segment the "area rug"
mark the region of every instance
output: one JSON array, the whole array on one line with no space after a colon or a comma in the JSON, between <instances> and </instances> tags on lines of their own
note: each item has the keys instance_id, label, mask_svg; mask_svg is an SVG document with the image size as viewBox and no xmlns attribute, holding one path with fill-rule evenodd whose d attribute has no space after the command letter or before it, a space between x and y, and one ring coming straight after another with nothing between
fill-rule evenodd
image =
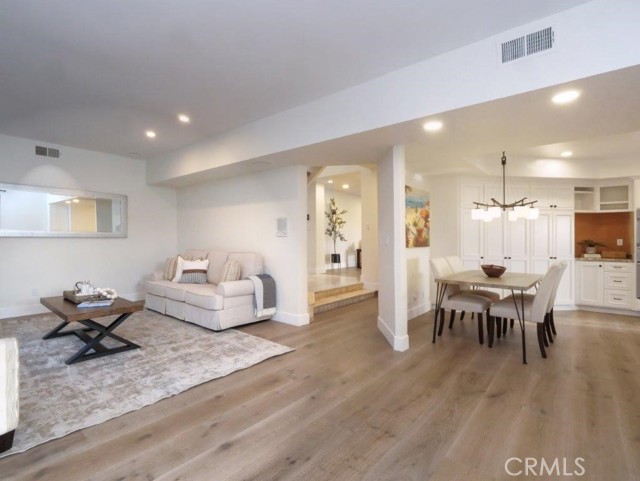
<instances>
[{"instance_id":1,"label":"area rug","mask_svg":"<svg viewBox=\"0 0 640 481\"><path fill-rule=\"evenodd\" d=\"M34 446L141 408L200 384L249 367L269 358L293 351L288 347L235 330L215 332L146 310L134 314L116 329L116 333L142 346L140 349L120 353L67 366L64 361L84 345L75 335L43 341L42 336L61 322L55 315L0 320L0 337L18 337L20 352L20 418L12 449L1 456L22 452ZM68 327L81 328L78 323Z\"/></svg>"}]
</instances>

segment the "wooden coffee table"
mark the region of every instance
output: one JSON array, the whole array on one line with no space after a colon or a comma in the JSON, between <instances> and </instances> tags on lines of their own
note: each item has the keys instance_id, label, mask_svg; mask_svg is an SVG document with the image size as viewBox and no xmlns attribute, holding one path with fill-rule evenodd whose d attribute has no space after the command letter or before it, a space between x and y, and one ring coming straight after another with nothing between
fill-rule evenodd
<instances>
[{"instance_id":1,"label":"wooden coffee table","mask_svg":"<svg viewBox=\"0 0 640 481\"><path fill-rule=\"evenodd\" d=\"M50 339L70 335L74 335L86 343L83 347L65 361L66 364L71 364L121 352L139 348L140 346L112 332L127 319L132 313L143 310L143 305L118 297L110 307L78 308L77 305L61 296L40 298L40 303L64 320L62 323L45 335L42 339ZM106 326L97 322L92 318L120 315ZM106 347L100 342L107 337L115 340L123 345L115 347ZM66 325L73 322L84 324L85 328L61 331ZM92 337L88 333L93 331L98 333Z\"/></svg>"}]
</instances>

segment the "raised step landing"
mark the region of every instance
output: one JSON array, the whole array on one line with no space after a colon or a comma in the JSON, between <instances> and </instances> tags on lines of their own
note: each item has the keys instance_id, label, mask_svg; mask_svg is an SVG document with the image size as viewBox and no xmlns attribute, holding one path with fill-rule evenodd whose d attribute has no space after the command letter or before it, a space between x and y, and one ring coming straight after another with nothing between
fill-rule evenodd
<instances>
[{"instance_id":1,"label":"raised step landing","mask_svg":"<svg viewBox=\"0 0 640 481\"><path fill-rule=\"evenodd\" d=\"M356 283L347 286L343 286L324 290L313 293L309 292L309 313L311 317L316 314L359 302L377 296L377 291L365 289L362 283Z\"/></svg>"}]
</instances>

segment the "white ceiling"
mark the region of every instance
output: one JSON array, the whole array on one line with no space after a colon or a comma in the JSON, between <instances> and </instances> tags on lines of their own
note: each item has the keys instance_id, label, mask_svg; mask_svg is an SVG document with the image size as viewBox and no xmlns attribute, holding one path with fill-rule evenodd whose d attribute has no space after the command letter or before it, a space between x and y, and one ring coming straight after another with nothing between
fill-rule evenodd
<instances>
[{"instance_id":1,"label":"white ceiling","mask_svg":"<svg viewBox=\"0 0 640 481\"><path fill-rule=\"evenodd\" d=\"M122 155L136 153L145 158L151 158L292 107L366 81L386 73L580 4L586 0L484 0L400 0L390 1L352 0L262 0L247 2L232 0L104 0L10 0L2 2L0 21L0 99L0 133ZM181 111L192 116L192 125L179 125L174 117ZM152 141L143 137L146 129L154 129L159 136ZM369 149L366 143L359 147L349 145L361 155Z\"/></svg>"}]
</instances>

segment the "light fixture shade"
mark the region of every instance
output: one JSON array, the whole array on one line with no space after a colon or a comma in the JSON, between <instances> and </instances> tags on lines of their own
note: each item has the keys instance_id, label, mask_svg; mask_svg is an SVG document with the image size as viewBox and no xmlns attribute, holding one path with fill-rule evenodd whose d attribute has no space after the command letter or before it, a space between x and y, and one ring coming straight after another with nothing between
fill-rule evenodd
<instances>
[{"instance_id":1,"label":"light fixture shade","mask_svg":"<svg viewBox=\"0 0 640 481\"><path fill-rule=\"evenodd\" d=\"M471 210L471 216L472 220L482 220L483 218L483 214L485 211L484 209L476 208L475 208Z\"/></svg>"},{"instance_id":2,"label":"light fixture shade","mask_svg":"<svg viewBox=\"0 0 640 481\"><path fill-rule=\"evenodd\" d=\"M501 215L501 208L496 206L492 207L490 207L489 206L488 211L492 217L493 218L499 218Z\"/></svg>"},{"instance_id":3,"label":"light fixture shade","mask_svg":"<svg viewBox=\"0 0 640 481\"><path fill-rule=\"evenodd\" d=\"M533 207L534 208L530 208L527 213L526 219L531 220L535 220L539 218L539 208Z\"/></svg>"},{"instance_id":4,"label":"light fixture shade","mask_svg":"<svg viewBox=\"0 0 640 481\"><path fill-rule=\"evenodd\" d=\"M515 206L514 209L515 212L519 219L520 218L526 218L529 210L529 206Z\"/></svg>"},{"instance_id":5,"label":"light fixture shade","mask_svg":"<svg viewBox=\"0 0 640 481\"><path fill-rule=\"evenodd\" d=\"M489 210L484 210L482 220L485 222L490 222L492 221L494 217L493 216Z\"/></svg>"},{"instance_id":6,"label":"light fixture shade","mask_svg":"<svg viewBox=\"0 0 640 481\"><path fill-rule=\"evenodd\" d=\"M512 222L517 221L519 218L515 210L510 210L508 213L508 220Z\"/></svg>"}]
</instances>

